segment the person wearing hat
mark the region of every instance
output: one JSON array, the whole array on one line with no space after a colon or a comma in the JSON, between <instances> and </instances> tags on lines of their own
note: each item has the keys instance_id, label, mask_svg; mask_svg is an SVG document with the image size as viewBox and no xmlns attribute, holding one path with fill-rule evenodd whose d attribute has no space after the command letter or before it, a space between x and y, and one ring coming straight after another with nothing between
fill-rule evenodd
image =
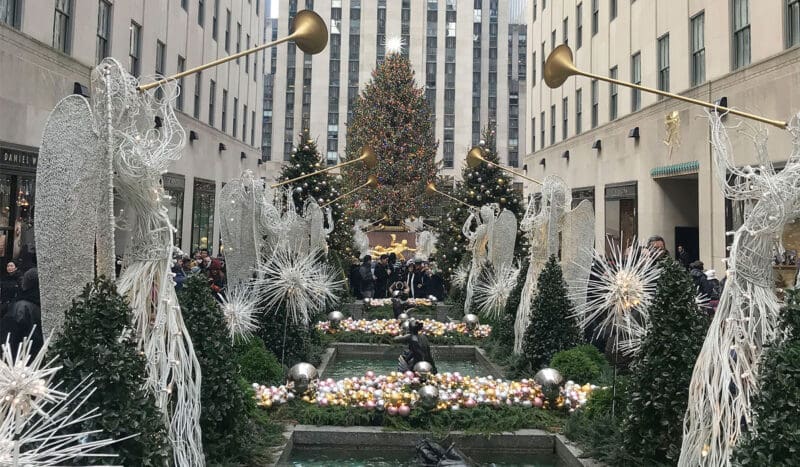
<instances>
[{"instance_id":1,"label":"person wearing hat","mask_svg":"<svg viewBox=\"0 0 800 467\"><path fill-rule=\"evenodd\" d=\"M722 288L720 282L716 276L715 270L712 269L705 271L708 287L708 295L711 301L719 301L721 294L721 290Z\"/></svg>"},{"instance_id":2,"label":"person wearing hat","mask_svg":"<svg viewBox=\"0 0 800 467\"><path fill-rule=\"evenodd\" d=\"M362 260L362 264L358 267L360 292L363 299L373 299L375 292L375 276L372 269L372 257L369 255L365 255Z\"/></svg>"},{"instance_id":3,"label":"person wearing hat","mask_svg":"<svg viewBox=\"0 0 800 467\"><path fill-rule=\"evenodd\" d=\"M425 297L424 288L425 290L425 274L420 266L419 268L413 259L408 261L408 273L406 281L410 296L413 298L421 298Z\"/></svg>"}]
</instances>

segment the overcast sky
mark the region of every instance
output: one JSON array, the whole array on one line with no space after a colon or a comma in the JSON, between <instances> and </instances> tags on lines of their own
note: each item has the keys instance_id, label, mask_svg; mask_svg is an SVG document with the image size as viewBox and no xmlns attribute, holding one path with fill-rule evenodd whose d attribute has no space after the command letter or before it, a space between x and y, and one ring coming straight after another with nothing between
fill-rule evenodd
<instances>
[{"instance_id":1,"label":"overcast sky","mask_svg":"<svg viewBox=\"0 0 800 467\"><path fill-rule=\"evenodd\" d=\"M278 0L271 0L271 17L276 18L278 15Z\"/></svg>"}]
</instances>

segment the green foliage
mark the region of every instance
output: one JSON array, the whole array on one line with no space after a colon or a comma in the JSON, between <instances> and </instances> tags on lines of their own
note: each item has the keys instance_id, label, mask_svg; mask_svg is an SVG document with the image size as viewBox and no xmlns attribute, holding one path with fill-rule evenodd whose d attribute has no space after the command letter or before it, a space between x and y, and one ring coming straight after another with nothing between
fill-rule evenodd
<instances>
[{"instance_id":1,"label":"green foliage","mask_svg":"<svg viewBox=\"0 0 800 467\"><path fill-rule=\"evenodd\" d=\"M520 220L524 213L525 207L521 192L513 188L513 179L497 167L484 163L475 168L463 167L461 181L452 195L470 205L478 207L488 203L496 203L502 208L510 210ZM461 230L470 212L462 206L451 202L444 210L449 214L440 225L439 234L437 261L446 280L450 280L451 275L465 258L469 262L469 254L467 250L467 241ZM482 136L485 159L495 163L502 163L496 148L496 128L494 122L482 130ZM525 256L526 248L524 236L518 234L515 249L515 255L519 260ZM464 303L461 297L460 304Z\"/></svg>"},{"instance_id":2,"label":"green foliage","mask_svg":"<svg viewBox=\"0 0 800 467\"><path fill-rule=\"evenodd\" d=\"M63 365L56 377L67 390L74 388L85 378L90 377L96 390L87 402L86 407L96 407L101 415L76 427L83 431L102 430L104 436L119 439L136 434L137 436L114 444L105 452L117 454L116 462L127 465L156 466L171 461L172 456L167 431L160 412L156 407L154 397L143 389L146 381L146 359L139 352L135 341L128 337L119 339L131 323L130 309L124 299L117 294L113 281L99 279L88 285L66 314L63 331L51 345L47 360L59 356L58 364ZM84 458L80 463L105 464L107 459Z\"/></svg>"},{"instance_id":3,"label":"green foliage","mask_svg":"<svg viewBox=\"0 0 800 467\"><path fill-rule=\"evenodd\" d=\"M583 352L577 349L571 349L556 353L550 363L550 367L559 371L565 379L573 381L580 384L591 383L596 383L601 375L601 370L600 366Z\"/></svg>"},{"instance_id":4,"label":"green foliage","mask_svg":"<svg viewBox=\"0 0 800 467\"><path fill-rule=\"evenodd\" d=\"M239 369L239 375L248 383L271 384L275 384L279 383L283 375L283 369L275 355L266 348L262 340L258 338L252 338L245 341L241 340L236 343L235 348L235 352Z\"/></svg>"},{"instance_id":5,"label":"green foliage","mask_svg":"<svg viewBox=\"0 0 800 467\"><path fill-rule=\"evenodd\" d=\"M695 301L696 288L686 269L672 259L665 259L660 263L661 271L655 296L649 310L650 328L635 359L632 369L630 398L627 415L622 428L624 450L631 456L645 459L648 464L676 462L680 452L684 415L686 410L688 389L695 362L703 343L708 325L708 317L699 311Z\"/></svg>"},{"instance_id":6,"label":"green foliage","mask_svg":"<svg viewBox=\"0 0 800 467\"><path fill-rule=\"evenodd\" d=\"M285 311L279 310L268 311L262 308L258 315L259 323L259 328L256 334L263 342L268 350L274 354L284 367L290 367L299 362L306 362L318 366L324 349L321 344L320 333L316 331L312 325L307 326L300 323L293 323L291 319L286 319ZM310 322L315 323L318 319L313 317Z\"/></svg>"},{"instance_id":7,"label":"green foliage","mask_svg":"<svg viewBox=\"0 0 800 467\"><path fill-rule=\"evenodd\" d=\"M734 457L737 464L748 466L785 466L796 465L800 456L800 403L798 396L800 392L800 290L789 290L787 294L787 307L782 311L780 328L786 331L786 337L766 350L761 360L759 389L752 401L755 426L755 430L745 434L736 450Z\"/></svg>"},{"instance_id":8,"label":"green foliage","mask_svg":"<svg viewBox=\"0 0 800 467\"><path fill-rule=\"evenodd\" d=\"M432 124L431 113L422 88L417 87L409 59L400 54L388 54L383 62L373 71L372 78L363 89L353 108L353 114L347 126L347 139L346 152L347 160L357 159L363 147L372 147L378 155L377 167L367 170L361 162L342 168L344 190L351 190L365 183L367 175L377 175L380 182L379 186L358 192L359 206L353 209L353 217L376 220L387 214L392 225L397 225L405 219L429 212L433 199L424 192L426 183L435 179L437 170L435 159L437 145Z\"/></svg>"},{"instance_id":9,"label":"green foliage","mask_svg":"<svg viewBox=\"0 0 800 467\"><path fill-rule=\"evenodd\" d=\"M570 317L572 306L567 297L566 287L563 278L561 269L555 257L551 256L538 280L537 293L532 303L532 312L530 324L525 334L523 345L523 358L520 362L520 373L532 375L548 364L557 352L575 347L581 340L579 330L574 318Z\"/></svg>"},{"instance_id":10,"label":"green foliage","mask_svg":"<svg viewBox=\"0 0 800 467\"><path fill-rule=\"evenodd\" d=\"M308 129L304 129L298 136L297 147L293 150L289 162L282 167L278 181L284 181L317 171L324 167L326 163L321 157L315 140L311 139ZM291 188L295 207L298 213L302 212L305 201L309 198L315 199L321 205L334 199L340 194L340 182L327 172L324 172L286 185ZM328 239L328 243L331 250L342 252L350 246L352 222L348 225L341 206L338 202L330 205L334 228Z\"/></svg>"},{"instance_id":11,"label":"green foliage","mask_svg":"<svg viewBox=\"0 0 800 467\"><path fill-rule=\"evenodd\" d=\"M363 408L342 407L336 406L321 407L301 401L295 401L274 409L273 420L291 420L301 424L343 426L382 426L388 429L409 431L422 430L438 433L446 433L458 430L470 433L493 434L527 428L559 431L564 423L563 415L554 412L517 406L493 408L486 406L479 406L468 410L427 412L419 408L413 408L409 417L390 416L381 411L369 411Z\"/></svg>"},{"instance_id":12,"label":"green foliage","mask_svg":"<svg viewBox=\"0 0 800 467\"><path fill-rule=\"evenodd\" d=\"M200 364L202 374L201 397L201 425L204 448L208 463L227 462L241 458L246 455L243 442L247 427L247 397L238 384L238 371L236 360L232 358L234 350L228 335L223 315L206 282L201 277L191 277L184 285L178 296L186 326L193 344L195 353Z\"/></svg>"}]
</instances>

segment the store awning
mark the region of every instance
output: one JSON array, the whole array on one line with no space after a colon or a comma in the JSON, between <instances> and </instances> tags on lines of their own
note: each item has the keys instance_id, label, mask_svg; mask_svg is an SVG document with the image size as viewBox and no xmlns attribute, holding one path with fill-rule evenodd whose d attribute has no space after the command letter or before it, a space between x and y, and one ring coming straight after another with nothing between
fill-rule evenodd
<instances>
[{"instance_id":1,"label":"store awning","mask_svg":"<svg viewBox=\"0 0 800 467\"><path fill-rule=\"evenodd\" d=\"M698 173L699 167L699 161L693 161L653 168L650 172L651 178L655 179L680 176L694 174Z\"/></svg>"}]
</instances>

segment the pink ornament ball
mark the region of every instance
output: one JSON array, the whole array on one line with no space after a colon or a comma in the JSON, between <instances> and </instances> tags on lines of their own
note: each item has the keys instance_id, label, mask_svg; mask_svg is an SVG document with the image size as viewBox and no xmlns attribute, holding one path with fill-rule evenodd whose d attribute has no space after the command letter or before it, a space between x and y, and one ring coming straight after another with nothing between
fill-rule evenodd
<instances>
[{"instance_id":1,"label":"pink ornament ball","mask_svg":"<svg viewBox=\"0 0 800 467\"><path fill-rule=\"evenodd\" d=\"M410 407L407 405L401 405L397 410L399 415L403 417L407 417L410 413Z\"/></svg>"},{"instance_id":2,"label":"pink ornament ball","mask_svg":"<svg viewBox=\"0 0 800 467\"><path fill-rule=\"evenodd\" d=\"M366 372L366 377L372 379L370 378L374 378L375 374L374 371L371 370Z\"/></svg>"},{"instance_id":3,"label":"pink ornament ball","mask_svg":"<svg viewBox=\"0 0 800 467\"><path fill-rule=\"evenodd\" d=\"M318 402L320 406L328 406L328 402L327 398L321 398Z\"/></svg>"},{"instance_id":4,"label":"pink ornament ball","mask_svg":"<svg viewBox=\"0 0 800 467\"><path fill-rule=\"evenodd\" d=\"M393 406L389 406L386 410L389 415L393 416L397 415L398 411L398 409L397 408Z\"/></svg>"},{"instance_id":5,"label":"pink ornament ball","mask_svg":"<svg viewBox=\"0 0 800 467\"><path fill-rule=\"evenodd\" d=\"M540 408L543 406L543 401L541 398L537 397L533 399L533 406Z\"/></svg>"},{"instance_id":6,"label":"pink ornament ball","mask_svg":"<svg viewBox=\"0 0 800 467\"><path fill-rule=\"evenodd\" d=\"M473 399L469 398L464 404L465 407L468 408L474 408L477 404L477 402Z\"/></svg>"}]
</instances>

